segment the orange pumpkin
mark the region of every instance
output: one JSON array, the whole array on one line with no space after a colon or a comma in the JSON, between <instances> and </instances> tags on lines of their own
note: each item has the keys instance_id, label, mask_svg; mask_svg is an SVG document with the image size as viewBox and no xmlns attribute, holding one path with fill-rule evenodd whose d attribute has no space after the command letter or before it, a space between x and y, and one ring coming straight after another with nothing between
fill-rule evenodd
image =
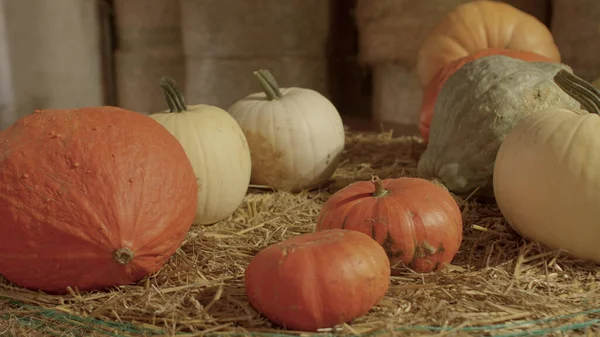
<instances>
[{"instance_id":1,"label":"orange pumpkin","mask_svg":"<svg viewBox=\"0 0 600 337\"><path fill-rule=\"evenodd\" d=\"M324 203L317 220L316 231L337 228L358 231L369 235L382 245L388 256L392 266L401 263L417 272L439 271L454 258L462 241L462 217L459 207L449 192L444 188L425 179L406 177L382 180L374 176L372 181L363 181L352 184L340 190Z\"/></svg>"},{"instance_id":2,"label":"orange pumpkin","mask_svg":"<svg viewBox=\"0 0 600 337\"><path fill-rule=\"evenodd\" d=\"M321 328L329 328L348 321L365 314L382 299L389 287L390 277L390 262L385 252L380 245L368 236L359 232L334 229L301 235L267 247L254 257L245 272L245 286L249 302L258 311L273 322L287 329L306 331L315 331Z\"/></svg>"},{"instance_id":3,"label":"orange pumpkin","mask_svg":"<svg viewBox=\"0 0 600 337\"><path fill-rule=\"evenodd\" d=\"M181 244L195 216L198 188L193 169L183 149L175 138L163 127L152 119L141 114L113 107L99 107L67 110L41 110L22 118L0 134L0 236L0 273L17 285L53 293L65 293L68 286L84 291L132 283L160 269Z\"/></svg>"},{"instance_id":4,"label":"orange pumpkin","mask_svg":"<svg viewBox=\"0 0 600 337\"><path fill-rule=\"evenodd\" d=\"M560 55L551 33L547 27L535 17L503 2L497 1L480 0L465 3L458 6L443 19L430 33L420 48L417 60L417 75L422 88L426 87L438 71L453 61L467 56L479 50L490 48L498 48L532 52L546 57L555 62L560 62Z\"/></svg>"},{"instance_id":5,"label":"orange pumpkin","mask_svg":"<svg viewBox=\"0 0 600 337\"><path fill-rule=\"evenodd\" d=\"M469 55L453 61L441 68L432 79L426 87L423 93L422 102L420 111L419 130L422 137L427 142L429 137L430 125L434 110L436 100L440 91L448 78L456 71L469 62L490 55L503 55L527 61L536 62L553 62L552 60L544 56L531 52L513 50L496 48L490 48L477 51Z\"/></svg>"}]
</instances>

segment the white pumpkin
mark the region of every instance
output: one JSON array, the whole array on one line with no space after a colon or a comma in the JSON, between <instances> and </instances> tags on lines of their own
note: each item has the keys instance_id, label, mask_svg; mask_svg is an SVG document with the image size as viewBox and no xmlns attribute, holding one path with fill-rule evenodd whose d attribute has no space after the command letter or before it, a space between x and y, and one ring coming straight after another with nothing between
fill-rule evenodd
<instances>
[{"instance_id":1,"label":"white pumpkin","mask_svg":"<svg viewBox=\"0 0 600 337\"><path fill-rule=\"evenodd\" d=\"M580 102L590 113L578 109L550 108L536 112L520 120L507 136L501 145L495 162L493 182L494 193L499 208L509 224L519 234L553 249L562 249L574 257L600 263L600 250L597 245L600 240L600 145L600 93L589 84L569 72L562 70L555 76L555 81L562 89Z\"/></svg>"},{"instance_id":2,"label":"white pumpkin","mask_svg":"<svg viewBox=\"0 0 600 337\"><path fill-rule=\"evenodd\" d=\"M280 88L268 70L259 70L254 73L265 92L251 94L233 104L228 111L237 121L243 130L250 148L252 163L251 184L265 185L277 190L296 191L316 187L329 179L337 168L345 143L345 136L343 122L336 108L326 97L311 89L294 87Z\"/></svg>"},{"instance_id":3,"label":"white pumpkin","mask_svg":"<svg viewBox=\"0 0 600 337\"><path fill-rule=\"evenodd\" d=\"M169 106L169 111L148 115L161 124L176 137L184 149L194 169L199 186L198 195L198 203L195 224L212 224L228 217L238 208L246 194L249 185L251 170L251 158L247 142L241 129L235 120L223 109L208 105L200 105L186 106L183 96L177 89L171 79L161 79L161 85Z\"/></svg>"}]
</instances>

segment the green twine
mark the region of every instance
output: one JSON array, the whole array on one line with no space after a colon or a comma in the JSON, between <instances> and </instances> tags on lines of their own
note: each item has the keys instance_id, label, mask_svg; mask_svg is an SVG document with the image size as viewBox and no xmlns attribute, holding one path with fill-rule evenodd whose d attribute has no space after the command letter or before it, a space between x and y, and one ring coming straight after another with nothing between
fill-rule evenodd
<instances>
[{"instance_id":1,"label":"green twine","mask_svg":"<svg viewBox=\"0 0 600 337\"><path fill-rule=\"evenodd\" d=\"M11 300L12 304L36 312L26 317L14 317L21 325L38 331L42 331L49 336L87 336L91 333L113 337L147 336L162 335L167 332L159 329L140 328L130 323L113 322L92 318L85 318L53 310L26 305L18 301ZM464 332L488 332L505 329L514 329L526 325L541 325L564 319L569 319L578 316L588 316L600 313L600 308L569 314L528 321L481 326L464 327L460 328L427 326L406 326L394 328L393 332L402 332L419 330L431 332L445 332L449 331ZM596 326L600 328L600 319L590 319L582 322L540 329L493 335L499 337L542 336L552 333L586 329ZM238 337L250 336L257 337L297 337L297 335L277 333L249 332L247 333L231 333L227 336ZM317 334L305 334L306 337L344 337L357 336L352 334L330 333L319 333ZM361 337L376 337L390 331L380 330L369 333L362 334ZM48 325L53 321L72 328L61 327L59 332L57 326ZM216 333L206 333L205 337L218 337L223 335ZM10 316L8 314L0 315L0 319L8 320Z\"/></svg>"},{"instance_id":2,"label":"green twine","mask_svg":"<svg viewBox=\"0 0 600 337\"><path fill-rule=\"evenodd\" d=\"M138 336L148 336L164 334L165 331L136 327L134 324L101 320L94 318L86 318L61 312L54 310L27 305L19 301L11 300L11 304L34 311L34 313L29 312L27 317L20 317L14 316L22 326L30 328L38 331L42 331L49 336L89 336L89 332L114 337L128 337L132 335L124 335L121 333L126 333ZM47 324L53 321L72 328L66 328L60 327L60 333L57 333L58 327ZM0 315L0 319L7 320L11 318L9 314Z\"/></svg>"}]
</instances>

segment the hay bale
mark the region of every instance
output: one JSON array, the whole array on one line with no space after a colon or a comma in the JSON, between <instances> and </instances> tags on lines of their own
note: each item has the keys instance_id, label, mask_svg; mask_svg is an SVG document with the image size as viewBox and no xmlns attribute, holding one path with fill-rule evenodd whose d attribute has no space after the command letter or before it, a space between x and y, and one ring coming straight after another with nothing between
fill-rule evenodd
<instances>
[{"instance_id":1,"label":"hay bale","mask_svg":"<svg viewBox=\"0 0 600 337\"><path fill-rule=\"evenodd\" d=\"M126 51L144 49L182 49L182 44L180 18L181 13L179 0L120 0L114 2L115 35L116 34L117 49Z\"/></svg>"},{"instance_id":2,"label":"hay bale","mask_svg":"<svg viewBox=\"0 0 600 337\"><path fill-rule=\"evenodd\" d=\"M117 43L117 49L114 56L116 103L124 108L144 113L160 111L167 108L164 98L159 86L159 81L162 76L168 76L174 79L182 89L184 89L185 67L185 58L183 52L180 19L181 12L179 0L123 0L114 2L114 6Z\"/></svg>"},{"instance_id":3,"label":"hay bale","mask_svg":"<svg viewBox=\"0 0 600 337\"><path fill-rule=\"evenodd\" d=\"M459 5L474 0L433 0L417 2L412 0L357 0L356 15L356 22L360 32L360 56L362 61L369 64L374 64L380 62L392 61L403 62L411 66L415 63L419 47L429 32L445 15ZM549 23L549 0L502 0L539 18L542 22Z\"/></svg>"},{"instance_id":4,"label":"hay bale","mask_svg":"<svg viewBox=\"0 0 600 337\"><path fill-rule=\"evenodd\" d=\"M359 31L359 53L361 61L370 64L392 61L404 63L408 66L413 66L416 62L419 47L429 32L446 14L458 5L470 0L431 0L425 1L403 0L357 0L356 15L356 20Z\"/></svg>"},{"instance_id":5,"label":"hay bale","mask_svg":"<svg viewBox=\"0 0 600 337\"><path fill-rule=\"evenodd\" d=\"M3 74L0 77L0 129L6 128L20 117L14 107L14 96L11 78L11 63L9 57L8 46L9 44L8 35L6 31L6 23L4 11L0 5L0 74Z\"/></svg>"},{"instance_id":6,"label":"hay bale","mask_svg":"<svg viewBox=\"0 0 600 337\"><path fill-rule=\"evenodd\" d=\"M104 104L100 45L99 16L98 7L94 1L69 0L57 1L36 0L0 1L0 8L3 12L5 35L6 39L0 49L5 57L3 67L11 68L9 72L0 72L0 76L11 76L3 81L2 86L9 85L12 99L0 103L10 105L4 109L1 119L2 127L6 127L17 119L38 109L56 109L100 105Z\"/></svg>"},{"instance_id":7,"label":"hay bale","mask_svg":"<svg viewBox=\"0 0 600 337\"><path fill-rule=\"evenodd\" d=\"M243 56L247 57L312 56L326 53L329 34L330 0L256 0L250 1L228 0L181 0L182 14L183 45L186 55L220 57Z\"/></svg>"},{"instance_id":8,"label":"hay bale","mask_svg":"<svg viewBox=\"0 0 600 337\"><path fill-rule=\"evenodd\" d=\"M309 88L317 91L329 97L328 78L328 60L326 56L312 58L302 57L263 57L229 58L193 57L187 56L186 61L187 70L186 93L188 102L215 105L227 110L233 103L251 93L262 90L253 74L255 70L262 68L270 70L276 78L278 83L282 87L288 87L292 86Z\"/></svg>"},{"instance_id":9,"label":"hay bale","mask_svg":"<svg viewBox=\"0 0 600 337\"><path fill-rule=\"evenodd\" d=\"M524 12L531 14L547 26L549 27L551 22L551 16L552 4L553 0L504 0L502 1Z\"/></svg>"},{"instance_id":10,"label":"hay bale","mask_svg":"<svg viewBox=\"0 0 600 337\"><path fill-rule=\"evenodd\" d=\"M126 109L143 113L148 113L160 111L168 108L159 85L160 77L167 76L173 79L181 90L185 89L184 81L186 72L185 67L185 59L181 52L174 52L167 50L157 50L153 51L116 51L115 56L117 99L117 104Z\"/></svg>"},{"instance_id":11,"label":"hay bale","mask_svg":"<svg viewBox=\"0 0 600 337\"><path fill-rule=\"evenodd\" d=\"M373 96L372 101L373 113L373 117L376 123L387 125L395 130L395 133L401 135L418 135L419 112L422 96L422 91L418 82L415 69L407 67L400 63L394 62L377 63L373 68L372 83L373 81Z\"/></svg>"},{"instance_id":12,"label":"hay bale","mask_svg":"<svg viewBox=\"0 0 600 337\"><path fill-rule=\"evenodd\" d=\"M589 81L597 80L600 76L600 37L600 25L598 19L600 16L600 1L594 0L554 0L553 5L553 17L551 25L551 29L562 57L562 62L571 66L576 74Z\"/></svg>"}]
</instances>

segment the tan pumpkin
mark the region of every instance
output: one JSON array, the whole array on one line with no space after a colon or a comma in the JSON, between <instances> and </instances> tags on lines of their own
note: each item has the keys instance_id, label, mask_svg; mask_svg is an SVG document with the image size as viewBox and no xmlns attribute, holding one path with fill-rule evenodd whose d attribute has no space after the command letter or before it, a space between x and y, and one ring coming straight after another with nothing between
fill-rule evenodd
<instances>
[{"instance_id":1,"label":"tan pumpkin","mask_svg":"<svg viewBox=\"0 0 600 337\"><path fill-rule=\"evenodd\" d=\"M480 0L465 3L458 6L443 19L430 33L420 48L417 60L417 73L421 87L426 87L437 72L442 68L453 61L467 56L479 50L490 48L498 48L532 52L546 57L555 62L560 62L560 53L548 28L535 17L503 2L497 1Z\"/></svg>"},{"instance_id":2,"label":"tan pumpkin","mask_svg":"<svg viewBox=\"0 0 600 337\"><path fill-rule=\"evenodd\" d=\"M187 105L184 97L170 78L162 78L160 84L169 107L168 111L149 114L150 118L154 119L175 136L185 151L194 169L198 183L198 203L194 223L204 225L213 224L230 216L237 209L244 199L249 185L251 170L251 158L247 142L243 132L236 121L224 110L218 107L204 104Z\"/></svg>"},{"instance_id":3,"label":"tan pumpkin","mask_svg":"<svg viewBox=\"0 0 600 337\"><path fill-rule=\"evenodd\" d=\"M418 171L422 177L439 179L450 191L459 194L468 194L477 190L479 195L492 196L492 177L495 158L499 147L505 136L520 119L536 111L549 108L559 108L578 109L579 103L564 92L553 81L554 75L561 69L571 70L567 65L543 62L530 62L501 55L493 55L480 58L466 64L454 73L446 82L437 99L431 124L429 143L418 163Z\"/></svg>"},{"instance_id":4,"label":"tan pumpkin","mask_svg":"<svg viewBox=\"0 0 600 337\"><path fill-rule=\"evenodd\" d=\"M551 108L537 112L521 120L508 135L499 150L494 169L494 191L499 208L511 227L523 236L554 249L560 249L574 257L600 263L600 251L598 247L600 210L599 204L600 196L600 133L600 92L587 82L565 71L560 71L554 79L564 90L578 100L589 112L576 109Z\"/></svg>"}]
</instances>

